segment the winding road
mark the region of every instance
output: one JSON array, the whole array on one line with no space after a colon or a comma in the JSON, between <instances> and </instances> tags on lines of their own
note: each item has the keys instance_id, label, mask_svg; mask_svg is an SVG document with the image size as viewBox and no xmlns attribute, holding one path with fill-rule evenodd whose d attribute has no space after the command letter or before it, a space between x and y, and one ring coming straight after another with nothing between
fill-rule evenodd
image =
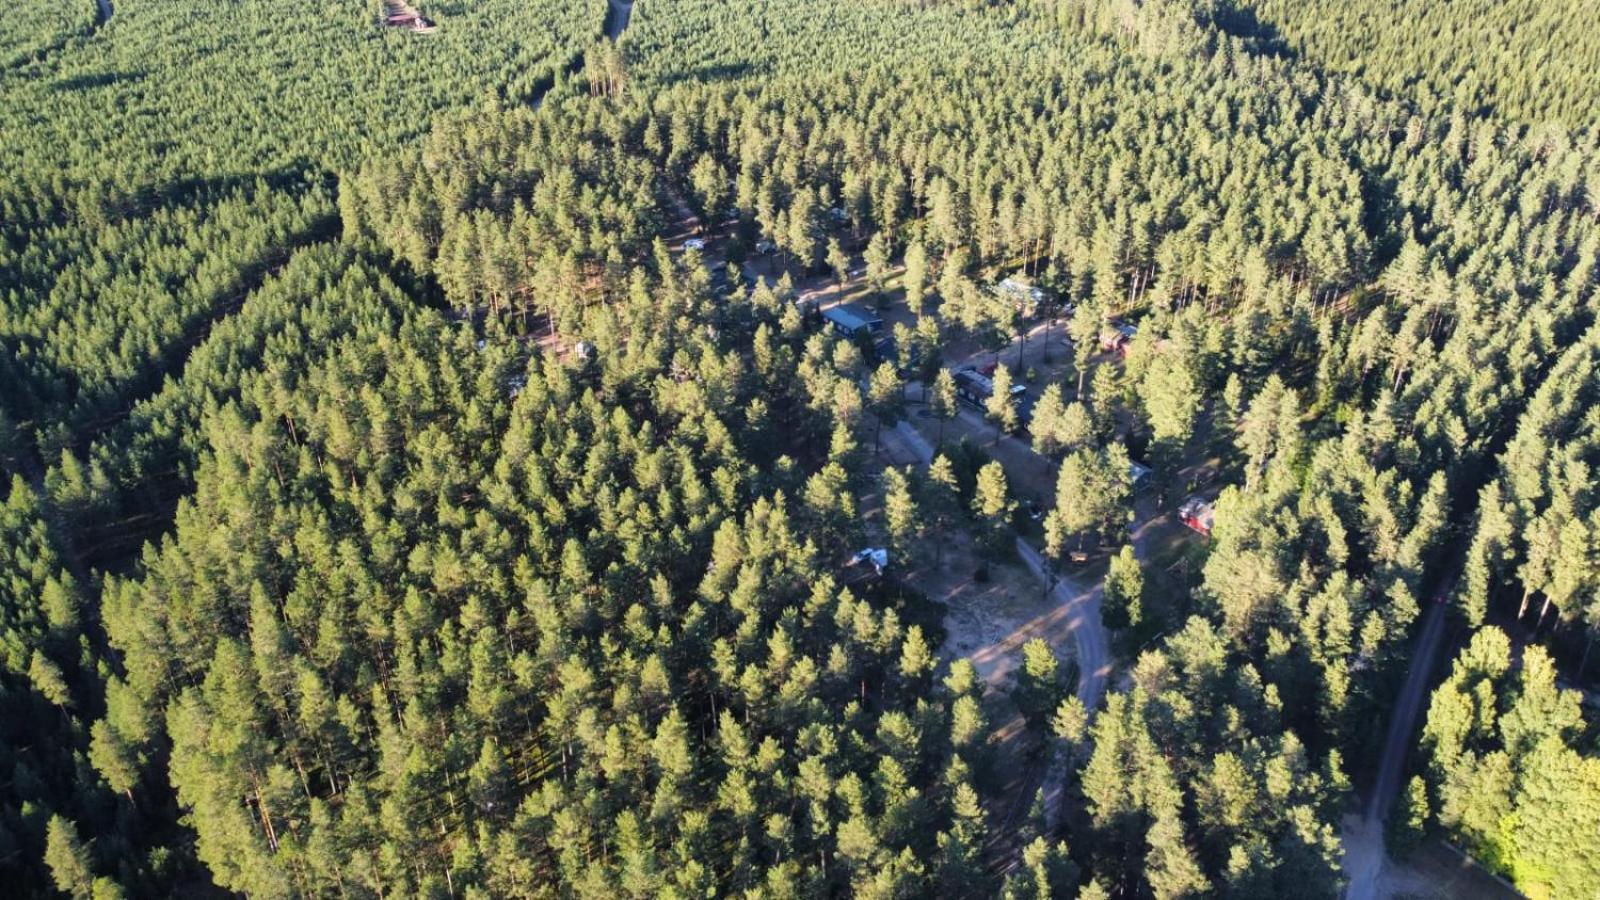
<instances>
[{"instance_id":1,"label":"winding road","mask_svg":"<svg viewBox=\"0 0 1600 900\"><path fill-rule=\"evenodd\" d=\"M1095 709L1106 691L1106 677L1110 668L1107 636L1100 616L1101 586L1082 584L1071 578L1056 576L1052 585L1052 576L1039 551L1023 538L1017 536L1015 544L1018 555L1031 572L1044 583L1051 586L1052 596L1071 613L1068 626L1073 636L1079 669L1078 696L1087 709ZM895 433L906 446L912 449L923 465L931 464L935 450L909 422L901 421L894 426Z\"/></svg>"}]
</instances>

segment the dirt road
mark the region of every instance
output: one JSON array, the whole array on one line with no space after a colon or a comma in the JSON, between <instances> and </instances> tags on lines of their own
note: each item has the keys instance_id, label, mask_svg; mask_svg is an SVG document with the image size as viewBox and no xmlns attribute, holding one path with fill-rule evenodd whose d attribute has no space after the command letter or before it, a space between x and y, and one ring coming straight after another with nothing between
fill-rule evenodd
<instances>
[{"instance_id":1,"label":"dirt road","mask_svg":"<svg viewBox=\"0 0 1600 900\"><path fill-rule=\"evenodd\" d=\"M1068 626L1072 632L1079 668L1078 697L1091 709L1095 708L1105 692L1107 674L1109 670L1107 637L1100 616L1101 588L1097 585L1084 585L1071 578L1057 577L1052 588L1053 596L1069 614ZM924 465L931 463L935 450L922 435L907 421L896 423L894 430L898 440L911 449ZM1019 536L1015 542L1018 555L1031 572L1044 583L1050 583L1051 576L1039 551Z\"/></svg>"},{"instance_id":2,"label":"dirt road","mask_svg":"<svg viewBox=\"0 0 1600 900\"><path fill-rule=\"evenodd\" d=\"M1348 822L1343 836L1344 868L1349 879L1346 900L1378 900L1380 876L1388 862L1383 835L1388 815L1399 792L1408 754L1412 746L1418 719L1446 630L1446 603L1434 601L1428 604L1404 685L1393 710L1377 774L1365 813L1358 821Z\"/></svg>"},{"instance_id":3,"label":"dirt road","mask_svg":"<svg viewBox=\"0 0 1600 900\"><path fill-rule=\"evenodd\" d=\"M1084 585L1073 579L1057 576L1053 580L1053 596L1070 614L1068 623L1074 638L1079 668L1078 696L1087 708L1095 709L1104 693L1109 670L1107 637L1101 618L1100 606L1103 590L1101 585ZM1037 578L1048 584L1052 582L1051 574L1040 553L1029 543L1018 536L1015 541L1018 554Z\"/></svg>"}]
</instances>

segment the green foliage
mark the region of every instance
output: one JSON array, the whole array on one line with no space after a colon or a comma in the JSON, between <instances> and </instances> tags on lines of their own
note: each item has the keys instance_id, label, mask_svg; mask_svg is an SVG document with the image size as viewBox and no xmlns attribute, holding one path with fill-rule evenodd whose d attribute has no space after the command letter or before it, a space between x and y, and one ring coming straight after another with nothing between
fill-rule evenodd
<instances>
[{"instance_id":1,"label":"green foliage","mask_svg":"<svg viewBox=\"0 0 1600 900\"><path fill-rule=\"evenodd\" d=\"M1407 784L1403 805L1396 805L1386 826L1385 844L1391 852L1403 858L1417 848L1424 839L1432 816L1425 782L1421 776L1414 776Z\"/></svg>"},{"instance_id":2,"label":"green foliage","mask_svg":"<svg viewBox=\"0 0 1600 900\"><path fill-rule=\"evenodd\" d=\"M1268 895L1336 896L1339 888L1338 843L1331 817L1342 801L1336 753L1318 765L1292 731L1283 729L1282 707L1249 666L1229 665L1227 646L1208 624L1197 619L1168 641L1169 650L1148 652L1136 665L1132 692L1112 695L1091 729L1094 749L1081 779L1102 855L1095 872L1120 884L1144 885L1156 895L1177 896L1204 889L1210 871L1224 873L1231 890L1242 890L1246 883ZM1192 796L1197 815L1193 823L1178 814L1185 796ZM1276 853L1252 852L1251 848L1276 847Z\"/></svg>"},{"instance_id":3,"label":"green foliage","mask_svg":"<svg viewBox=\"0 0 1600 900\"><path fill-rule=\"evenodd\" d=\"M1465 591L1475 623L1480 621L1505 584L1519 589L1506 592L1508 598L1517 598L1517 617L1528 614L1533 597L1541 597L1537 617L1541 624L1553 607L1560 623L1576 626L1590 643L1600 627L1600 498L1591 489L1591 474L1600 463L1600 430L1595 429L1593 411L1600 398L1600 330L1592 329L1561 355L1517 422L1516 433L1500 457L1495 478L1480 494L1476 527L1468 554Z\"/></svg>"},{"instance_id":4,"label":"green foliage","mask_svg":"<svg viewBox=\"0 0 1600 900\"><path fill-rule=\"evenodd\" d=\"M438 20L438 32L424 36L381 27L376 5L288 7L250 0L220 6L192 1L176 6L120 5L109 23L3 81L6 121L26 124L16 168L43 184L63 173L110 187L113 200L195 179L260 174L308 164L337 170L427 132L433 112L475 101L486 92L526 99L574 58L583 38L598 35L604 4L598 2L519 4L494 1L422 12Z\"/></svg>"},{"instance_id":5,"label":"green foliage","mask_svg":"<svg viewBox=\"0 0 1600 900\"><path fill-rule=\"evenodd\" d=\"M1511 878L1518 888L1531 895L1582 896L1600 889L1600 843L1592 826L1600 793L1600 761L1577 746L1582 719L1577 692L1556 687L1554 665L1538 646L1523 649L1520 668L1512 669L1508 637L1497 628L1482 628L1457 660L1450 678L1434 692L1423 737L1430 752L1429 781L1439 800L1438 823L1456 840L1466 844L1480 860Z\"/></svg>"},{"instance_id":6,"label":"green foliage","mask_svg":"<svg viewBox=\"0 0 1600 900\"><path fill-rule=\"evenodd\" d=\"M1128 456L1120 444L1104 449L1075 451L1063 461L1058 474L1055 506L1049 514L1050 524L1059 529L1064 539L1072 539L1080 549L1092 538L1108 539L1117 536L1126 526L1131 514L1131 477Z\"/></svg>"},{"instance_id":7,"label":"green foliage","mask_svg":"<svg viewBox=\"0 0 1600 900\"><path fill-rule=\"evenodd\" d=\"M1048 729L1055 714L1069 692L1068 683L1052 648L1043 639L1033 638L1023 645L1022 652L1022 666L1018 672L1014 699L1030 728L1041 731Z\"/></svg>"},{"instance_id":8,"label":"green foliage","mask_svg":"<svg viewBox=\"0 0 1600 900\"><path fill-rule=\"evenodd\" d=\"M981 542L992 559L1003 554L1009 542L1011 517L1016 508L1016 502L1011 496L1003 466L998 461L990 461L978 471L972 509L977 521Z\"/></svg>"},{"instance_id":9,"label":"green foliage","mask_svg":"<svg viewBox=\"0 0 1600 900\"><path fill-rule=\"evenodd\" d=\"M1131 546L1124 546L1111 560L1105 582L1102 604L1102 617L1110 628L1125 628L1138 626L1143 621L1142 602L1144 590L1144 579L1143 572Z\"/></svg>"},{"instance_id":10,"label":"green foliage","mask_svg":"<svg viewBox=\"0 0 1600 900\"><path fill-rule=\"evenodd\" d=\"M996 441L1002 434L1014 431L1019 423L1019 416L1012 393L1013 379L1008 367L1001 365L995 371L992 382L993 387L991 395L985 400L985 414L996 425Z\"/></svg>"},{"instance_id":11,"label":"green foliage","mask_svg":"<svg viewBox=\"0 0 1600 900\"><path fill-rule=\"evenodd\" d=\"M4 44L6 56L0 57L0 70L9 70L46 57L75 37L92 31L97 22L98 8L91 4L64 4L45 2L24 2L9 6L4 21L0 23L0 41Z\"/></svg>"},{"instance_id":12,"label":"green foliage","mask_svg":"<svg viewBox=\"0 0 1600 900\"><path fill-rule=\"evenodd\" d=\"M915 540L922 536L926 526L925 520L919 509L911 477L907 472L893 468L884 470L883 479L884 496L883 503L885 525L890 539L890 546L897 559L908 560L912 557Z\"/></svg>"},{"instance_id":13,"label":"green foliage","mask_svg":"<svg viewBox=\"0 0 1600 900\"><path fill-rule=\"evenodd\" d=\"M1415 0L1381 3L1299 2L1293 0L1261 0L1255 4L1256 15L1282 32L1287 41L1333 69L1357 72L1377 86L1414 95L1425 109L1454 106L1470 112L1485 108L1534 123L1560 122L1575 130L1595 125L1600 94L1591 75L1600 64L1600 45L1591 29L1574 26L1575 6L1531 0L1472 0L1441 5Z\"/></svg>"},{"instance_id":14,"label":"green foliage","mask_svg":"<svg viewBox=\"0 0 1600 900\"><path fill-rule=\"evenodd\" d=\"M429 36L378 27L376 8L185 3L128 6L91 29L92 7L8 10L0 120L0 467L15 475L0 508L0 836L21 893L166 895L191 882L254 894L1070 896L1323 896L1339 890L1335 823L1348 781L1342 770L1382 713L1422 597L1449 573L1453 519L1472 519L1460 591L1474 623L1507 600L1576 638L1597 635L1595 467L1597 228L1587 32L1527 3L1404 10L1422 38L1365 5L1090 2L640 3L621 42L598 41L604 3L485 2L421 10L440 24ZM902 376L809 324L792 301L863 258L870 287L882 294L901 248L915 326L896 329L942 431L957 405L941 346L1004 346L1031 316L986 285L1019 269L1071 301L1076 390L1046 386L1030 430L1040 452L1065 455L1045 527L1049 556L1124 537L1133 503L1126 446L1144 447L1175 486L1201 446L1223 483L1215 531L1162 606L1194 617L1130 664L1130 688L1087 710L1044 643L1024 648L1017 698L1031 727L1069 742L1090 821L1073 853L1033 825L990 836L981 793L990 759L982 683L965 660L939 678L940 622L893 584L839 582L860 536L868 431L905 418ZM1414 836L1429 815L1532 892L1595 894L1596 767L1579 747L1583 718L1548 657L1481 634L1429 710L1429 785L1413 782L1399 837ZM920 474L884 474L884 523L898 559L928 530L939 554L970 513L991 553L1013 540L1006 470L963 444ZM712 255L766 238L783 251L776 285L719 287ZM1137 623L1145 573L1125 547L1104 585L1108 621ZM685 207L716 240L708 252L673 250ZM1114 319L1139 324L1125 355L1098 354L1098 333ZM1003 368L991 410L999 431L1017 427Z\"/></svg>"},{"instance_id":15,"label":"green foliage","mask_svg":"<svg viewBox=\"0 0 1600 900\"><path fill-rule=\"evenodd\" d=\"M196 829L198 855L220 884L239 890L326 889L343 881L409 892L434 877L499 892L527 865L553 883L579 884L597 877L571 843L575 827L603 837L628 809L644 817L603 877L609 884L666 884L723 868L688 848L696 835L757 840L835 888L868 885L888 860L926 858L947 822L943 806L914 799L910 786L943 767L949 751L923 737L949 712L920 688L935 659L922 633L836 587L782 495L762 495L736 443L708 409L683 405L661 361L603 355L603 364L633 369L621 378L657 388L613 405L553 358L522 360L509 340L475 348L470 333L420 313L368 341L336 343L288 391L258 392L209 419L192 495L179 505L175 538L146 554L142 574L110 585L106 621L132 687L148 709L169 708L164 734L145 741L170 745L172 779ZM768 866L749 865L714 877L728 887L760 883ZM838 510L839 484L829 483L819 528ZM663 324L664 338L688 342L692 323ZM356 865L317 852L327 845L352 847ZM811 811L778 827L769 817L792 807ZM669 876L658 861L675 852L691 853ZM935 875L914 866L901 876L929 886ZM397 852L412 862L403 872L379 863ZM822 874L823 853L851 860ZM113 722L109 740L138 743ZM451 848L466 840L477 863ZM808 735L786 750L780 737Z\"/></svg>"},{"instance_id":16,"label":"green foliage","mask_svg":"<svg viewBox=\"0 0 1600 900\"><path fill-rule=\"evenodd\" d=\"M94 895L94 879L88 854L71 823L57 814L49 819L45 860L50 868L55 885L60 891L78 900L90 900Z\"/></svg>"},{"instance_id":17,"label":"green foliage","mask_svg":"<svg viewBox=\"0 0 1600 900\"><path fill-rule=\"evenodd\" d=\"M525 99L574 59L573 40L597 30L603 3L549 4L533 37L523 21L526 4L475 3L442 15L437 34L415 35L381 27L373 5L279 7L268 3L126 5L97 30L68 26L46 51L7 45L34 58L0 77L0 128L12 161L0 183L0 355L7 417L27 431L37 431L46 455L115 421L133 400L156 389L209 324L226 314L297 246L328 237L337 223L330 174L370 156L383 155L427 132L435 111L476 102L484 92ZM40 27L31 2L5 19L26 31ZM94 11L89 4L72 8L85 19Z\"/></svg>"}]
</instances>

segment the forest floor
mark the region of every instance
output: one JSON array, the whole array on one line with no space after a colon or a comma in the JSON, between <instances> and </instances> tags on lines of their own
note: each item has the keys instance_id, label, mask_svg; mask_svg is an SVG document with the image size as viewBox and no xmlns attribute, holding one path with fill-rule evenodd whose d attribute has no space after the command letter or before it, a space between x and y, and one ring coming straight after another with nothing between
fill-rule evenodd
<instances>
[{"instance_id":1,"label":"forest floor","mask_svg":"<svg viewBox=\"0 0 1600 900\"><path fill-rule=\"evenodd\" d=\"M966 529L954 529L940 539L938 556L924 553L911 560L891 560L891 568L903 583L944 607L945 638L938 653L946 664L962 657L970 660L985 685L984 712L991 725L987 813L991 827L990 857L1008 866L1021 850L1014 841L1038 791L1044 790L1046 811L1058 811L1065 782L1038 735L1029 732L1011 697L1024 643L1036 637L1044 639L1064 662L1076 658L1071 608L1045 592L1039 580L1017 559L986 562ZM923 463L923 455L896 428L883 431L880 458L884 464L907 465ZM874 492L862 498L862 512L874 541L881 540L880 499Z\"/></svg>"},{"instance_id":2,"label":"forest floor","mask_svg":"<svg viewBox=\"0 0 1600 900\"><path fill-rule=\"evenodd\" d=\"M404 17L413 23L402 26L415 33L430 33L436 30L436 26L428 20L423 18L417 9L404 0L384 0L384 13L382 21L387 25L396 16Z\"/></svg>"},{"instance_id":3,"label":"forest floor","mask_svg":"<svg viewBox=\"0 0 1600 900\"><path fill-rule=\"evenodd\" d=\"M940 654L947 660L970 658L991 691L1007 692L1020 659L1022 645L1035 636L1045 639L1062 657L1073 658L1071 629L1064 611L1054 602L1020 560L986 561L981 558L972 538L964 529L954 529L941 540L941 558L924 558L904 562L892 560L890 564L900 566L899 577L928 598L946 605L945 625L948 633ZM884 464L909 465L926 462L897 429L885 429L882 436ZM980 580L979 570L987 570Z\"/></svg>"},{"instance_id":4,"label":"forest floor","mask_svg":"<svg viewBox=\"0 0 1600 900\"><path fill-rule=\"evenodd\" d=\"M1404 858L1392 858L1384 850L1382 826L1364 816L1352 814L1345 818L1341 839L1346 855L1345 871L1352 883L1345 896L1349 900L1457 900L1462 897L1477 900L1513 900L1521 895L1459 852L1440 841L1430 839ZM1366 871L1353 872L1352 864L1371 867Z\"/></svg>"}]
</instances>

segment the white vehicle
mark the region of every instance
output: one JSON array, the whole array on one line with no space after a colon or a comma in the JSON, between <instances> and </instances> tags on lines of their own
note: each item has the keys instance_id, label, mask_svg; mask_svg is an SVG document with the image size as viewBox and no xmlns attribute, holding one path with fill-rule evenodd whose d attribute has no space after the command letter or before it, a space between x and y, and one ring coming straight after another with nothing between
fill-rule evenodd
<instances>
[{"instance_id":1,"label":"white vehicle","mask_svg":"<svg viewBox=\"0 0 1600 900\"><path fill-rule=\"evenodd\" d=\"M706 246L705 240L698 238L692 238L684 242L684 248L687 250L695 250L697 251L704 250Z\"/></svg>"}]
</instances>

